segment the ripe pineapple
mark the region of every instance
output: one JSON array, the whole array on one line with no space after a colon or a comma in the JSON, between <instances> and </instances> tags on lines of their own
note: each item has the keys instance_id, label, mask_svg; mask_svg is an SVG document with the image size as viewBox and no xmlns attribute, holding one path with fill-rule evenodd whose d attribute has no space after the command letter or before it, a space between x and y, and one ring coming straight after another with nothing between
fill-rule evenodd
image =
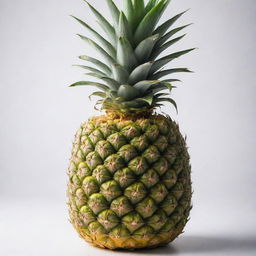
<instances>
[{"instance_id":1,"label":"ripe pineapple","mask_svg":"<svg viewBox=\"0 0 256 256\"><path fill-rule=\"evenodd\" d=\"M193 49L176 52L163 57L158 56L184 36L172 37L187 26L169 29L183 13L177 15L157 27L159 19L171 0L150 0L146 3L142 0L123 0L124 10L120 11L112 0L106 0L113 19L113 24L106 20L94 7L87 3L89 7L106 33L107 39L83 21L75 17L74 18L93 34L99 43L85 36L79 35L84 41L95 48L103 56L103 61L87 56L80 56L81 59L95 66L78 65L82 68L90 71L87 75L98 78L101 82L83 81L72 84L71 87L87 85L96 87L100 91L95 91L92 95L100 97L97 104L107 114L103 116L93 117L81 125L75 137L68 173L69 177L68 192L70 218L71 222L82 238L94 245L104 248L115 249L119 248L132 249L161 246L173 241L182 231L187 221L191 207L191 186L189 156L185 141L180 132L177 124L169 116L157 114L153 111L164 102L169 102L177 108L175 101L168 96L174 87L172 83L180 80L162 78L167 75L179 72L191 72L185 68L164 69L164 66L176 58L189 52Z\"/></svg>"}]
</instances>

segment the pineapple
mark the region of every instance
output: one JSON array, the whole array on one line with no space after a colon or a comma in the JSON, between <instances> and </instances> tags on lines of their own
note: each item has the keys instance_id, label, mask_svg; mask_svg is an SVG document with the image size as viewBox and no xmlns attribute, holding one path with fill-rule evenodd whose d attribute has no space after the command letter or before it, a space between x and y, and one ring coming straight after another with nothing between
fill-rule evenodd
<instances>
[{"instance_id":1,"label":"pineapple","mask_svg":"<svg viewBox=\"0 0 256 256\"><path fill-rule=\"evenodd\" d=\"M169 29L178 18L182 16L184 12L169 19L161 25L157 25L170 0L150 0L146 3L142 0L123 0L124 6L122 12L112 0L106 0L114 22L107 21L90 3L86 2L106 34L106 38L83 21L73 16L82 25L91 32L97 42L80 34L81 39L97 50L102 55L102 60L87 56L79 56L82 60L94 66L80 65L78 66L90 72L86 74L98 79L98 82L88 81L75 82L71 87L80 86L93 86L98 89L91 95L100 97L96 104L104 111L105 115L91 118L81 125L76 134L68 170L69 180L68 186L69 212L71 222L82 238L94 245L102 248L115 249L121 248L126 249L151 248L168 244L181 234L188 219L191 206L191 185L189 156L185 140L181 134L178 126L168 115L156 114L155 109L162 106L163 102L169 102L177 109L175 101L170 97L174 82L179 80L165 76L179 72L191 72L185 68L164 69L164 65L194 49L190 49L172 53L160 58L162 53L172 45L182 39L184 35L177 37L173 36L187 26Z\"/></svg>"}]
</instances>

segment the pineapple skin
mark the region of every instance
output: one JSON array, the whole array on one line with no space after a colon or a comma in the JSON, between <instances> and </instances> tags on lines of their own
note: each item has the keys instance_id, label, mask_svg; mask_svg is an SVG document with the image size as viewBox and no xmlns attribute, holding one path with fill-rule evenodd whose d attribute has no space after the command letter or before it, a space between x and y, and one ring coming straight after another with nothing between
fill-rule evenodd
<instances>
[{"instance_id":1,"label":"pineapple skin","mask_svg":"<svg viewBox=\"0 0 256 256\"><path fill-rule=\"evenodd\" d=\"M74 227L82 238L95 246L110 249L127 249L131 250L143 248L151 248L165 245L174 240L183 230L187 222L191 208L191 168L185 140L181 134L178 125L168 117L161 115L152 115L147 118L120 119L107 116L94 117L82 124L76 134L68 171L69 180L68 185L68 200L70 220Z\"/></svg>"}]
</instances>

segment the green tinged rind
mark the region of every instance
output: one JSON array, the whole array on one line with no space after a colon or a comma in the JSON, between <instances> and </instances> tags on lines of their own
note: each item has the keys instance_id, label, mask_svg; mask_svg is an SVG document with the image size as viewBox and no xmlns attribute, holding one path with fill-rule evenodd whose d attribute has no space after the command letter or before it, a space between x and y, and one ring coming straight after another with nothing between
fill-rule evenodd
<instances>
[{"instance_id":1,"label":"green tinged rind","mask_svg":"<svg viewBox=\"0 0 256 256\"><path fill-rule=\"evenodd\" d=\"M147 118L127 119L113 118L105 116L95 117L82 124L75 137L68 173L69 177L68 192L70 221L82 238L96 246L103 248L116 249L128 249L151 248L167 244L181 234L188 220L191 207L191 185L189 157L185 140L180 133L178 125L169 118L161 115L154 115ZM162 97L156 100L159 105L163 102L168 101L175 104L171 99L163 97L165 94L161 93Z\"/></svg>"}]
</instances>

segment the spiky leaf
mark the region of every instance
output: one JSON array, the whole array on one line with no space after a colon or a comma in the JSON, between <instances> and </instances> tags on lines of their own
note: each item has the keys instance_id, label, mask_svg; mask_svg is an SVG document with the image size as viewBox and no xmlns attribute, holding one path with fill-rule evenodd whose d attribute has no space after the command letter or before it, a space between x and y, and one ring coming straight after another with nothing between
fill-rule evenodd
<instances>
[{"instance_id":1,"label":"spiky leaf","mask_svg":"<svg viewBox=\"0 0 256 256\"><path fill-rule=\"evenodd\" d=\"M127 71L131 71L132 70L136 67L138 63L136 58L132 47L130 43L126 38L120 37L118 41L117 48L117 59L118 63L122 65Z\"/></svg>"},{"instance_id":2,"label":"spiky leaf","mask_svg":"<svg viewBox=\"0 0 256 256\"><path fill-rule=\"evenodd\" d=\"M153 97L154 99L153 94L149 95L148 95L137 99L137 100L145 102L149 105L152 105L153 99Z\"/></svg>"},{"instance_id":3,"label":"spiky leaf","mask_svg":"<svg viewBox=\"0 0 256 256\"><path fill-rule=\"evenodd\" d=\"M172 104L175 108L178 114L178 110L176 102L172 99L170 98L159 98L155 99L156 104L157 103L162 102L168 102Z\"/></svg>"},{"instance_id":4,"label":"spiky leaf","mask_svg":"<svg viewBox=\"0 0 256 256\"><path fill-rule=\"evenodd\" d=\"M181 36L169 41L168 42L164 44L160 47L154 50L153 54L149 57L151 57L151 60L155 60L160 54L174 44L180 40L185 36L185 34Z\"/></svg>"},{"instance_id":5,"label":"spiky leaf","mask_svg":"<svg viewBox=\"0 0 256 256\"><path fill-rule=\"evenodd\" d=\"M150 62L143 64L139 66L135 69L134 69L130 75L128 80L129 84L133 85L134 84L138 82L146 79L153 64L153 62Z\"/></svg>"},{"instance_id":6,"label":"spiky leaf","mask_svg":"<svg viewBox=\"0 0 256 256\"><path fill-rule=\"evenodd\" d=\"M140 23L137 28L134 37L136 45L144 39L151 35L155 27L161 16L163 11L167 4L168 4L166 0L160 0L157 5L150 10Z\"/></svg>"},{"instance_id":7,"label":"spiky leaf","mask_svg":"<svg viewBox=\"0 0 256 256\"><path fill-rule=\"evenodd\" d=\"M158 72L154 74L151 78L156 80L162 78L164 76L175 73L186 72L192 72L186 68L175 68L173 69L169 69L161 71Z\"/></svg>"},{"instance_id":8,"label":"spiky leaf","mask_svg":"<svg viewBox=\"0 0 256 256\"><path fill-rule=\"evenodd\" d=\"M134 87L134 88L138 89L141 93L144 93L154 85L157 84L158 84L162 81L156 80L144 80L146 81L141 81L135 84Z\"/></svg>"},{"instance_id":9,"label":"spiky leaf","mask_svg":"<svg viewBox=\"0 0 256 256\"><path fill-rule=\"evenodd\" d=\"M119 20L118 33L118 37L120 37L127 38L131 44L133 44L132 39L132 33L129 26L127 19L124 13L122 11L120 14Z\"/></svg>"},{"instance_id":10,"label":"spiky leaf","mask_svg":"<svg viewBox=\"0 0 256 256\"><path fill-rule=\"evenodd\" d=\"M84 86L93 86L103 91L108 91L109 89L109 87L103 84L95 82L89 81L80 81L75 83L74 83L69 86L69 87Z\"/></svg>"},{"instance_id":11,"label":"spiky leaf","mask_svg":"<svg viewBox=\"0 0 256 256\"><path fill-rule=\"evenodd\" d=\"M86 61L87 61L94 64L95 65L100 69L107 73L109 76L112 73L110 68L107 65L100 61L92 57L85 55L81 55L83 56L79 56L80 59Z\"/></svg>"},{"instance_id":12,"label":"spiky leaf","mask_svg":"<svg viewBox=\"0 0 256 256\"><path fill-rule=\"evenodd\" d=\"M158 27L156 29L153 33L154 34L159 34L160 36L164 35L169 28L185 13L189 10L187 10L175 16L168 20Z\"/></svg>"},{"instance_id":13,"label":"spiky leaf","mask_svg":"<svg viewBox=\"0 0 256 256\"><path fill-rule=\"evenodd\" d=\"M187 27L191 25L192 24L188 24L180 27L178 27L170 31L160 38L159 39L157 43L155 45L155 49L157 49L164 44L167 40L180 31Z\"/></svg>"},{"instance_id":14,"label":"spiky leaf","mask_svg":"<svg viewBox=\"0 0 256 256\"><path fill-rule=\"evenodd\" d=\"M151 36L147 38L141 42L140 43L137 47L136 46L135 53L136 57L140 64L141 63L147 61L151 55L152 51L153 48L156 43L159 36L158 34Z\"/></svg>"},{"instance_id":15,"label":"spiky leaf","mask_svg":"<svg viewBox=\"0 0 256 256\"><path fill-rule=\"evenodd\" d=\"M158 0L149 0L145 8L145 13L148 13L156 4Z\"/></svg>"},{"instance_id":16,"label":"spiky leaf","mask_svg":"<svg viewBox=\"0 0 256 256\"><path fill-rule=\"evenodd\" d=\"M169 83L176 82L181 82L181 80L177 79L165 79L161 81L164 82L171 82Z\"/></svg>"},{"instance_id":17,"label":"spiky leaf","mask_svg":"<svg viewBox=\"0 0 256 256\"><path fill-rule=\"evenodd\" d=\"M133 29L140 23L144 16L144 0L133 0L133 9L136 10L134 14L133 23Z\"/></svg>"},{"instance_id":18,"label":"spiky leaf","mask_svg":"<svg viewBox=\"0 0 256 256\"><path fill-rule=\"evenodd\" d=\"M115 46L116 44L116 36L114 28L112 26L93 6L85 0L84 0L88 5L91 10L94 14L96 16L97 20L111 41L112 45Z\"/></svg>"},{"instance_id":19,"label":"spiky leaf","mask_svg":"<svg viewBox=\"0 0 256 256\"><path fill-rule=\"evenodd\" d=\"M120 84L115 80L111 78L107 77L100 77L100 79L104 81L109 87L115 91L119 88Z\"/></svg>"},{"instance_id":20,"label":"spiky leaf","mask_svg":"<svg viewBox=\"0 0 256 256\"><path fill-rule=\"evenodd\" d=\"M190 52L196 48L191 48L193 49L189 49L173 53L162 58L154 62L150 71L150 73L154 73L155 72L161 68L168 63L177 58L181 56Z\"/></svg>"},{"instance_id":21,"label":"spiky leaf","mask_svg":"<svg viewBox=\"0 0 256 256\"><path fill-rule=\"evenodd\" d=\"M104 48L111 56L112 57L114 58L116 54L116 51L114 47L105 39L96 31L88 25L88 24L74 16L71 15L71 17L73 17L75 19L81 24L88 30L97 38Z\"/></svg>"},{"instance_id":22,"label":"spiky leaf","mask_svg":"<svg viewBox=\"0 0 256 256\"><path fill-rule=\"evenodd\" d=\"M133 31L134 23L134 10L133 5L131 0L125 0L123 1L124 7L124 12L127 18L128 22L129 25L131 30Z\"/></svg>"},{"instance_id":23,"label":"spiky leaf","mask_svg":"<svg viewBox=\"0 0 256 256\"><path fill-rule=\"evenodd\" d=\"M90 71L96 74L98 74L98 76L106 76L106 73L103 72L95 68L89 66L83 65L72 65L74 66L82 68Z\"/></svg>"},{"instance_id":24,"label":"spiky leaf","mask_svg":"<svg viewBox=\"0 0 256 256\"><path fill-rule=\"evenodd\" d=\"M120 12L116 5L115 4L112 0L106 0L110 11L112 17L115 25L117 28L119 20Z\"/></svg>"},{"instance_id":25,"label":"spiky leaf","mask_svg":"<svg viewBox=\"0 0 256 256\"><path fill-rule=\"evenodd\" d=\"M113 77L118 83L123 84L127 83L128 82L129 74L127 70L122 67L122 66L118 64L114 64L113 66L112 64L113 76Z\"/></svg>"},{"instance_id":26,"label":"spiky leaf","mask_svg":"<svg viewBox=\"0 0 256 256\"><path fill-rule=\"evenodd\" d=\"M123 97L126 100L131 100L139 96L139 91L135 88L129 85L121 85L119 89L118 90L118 95L119 97Z\"/></svg>"},{"instance_id":27,"label":"spiky leaf","mask_svg":"<svg viewBox=\"0 0 256 256\"><path fill-rule=\"evenodd\" d=\"M87 37L83 36L79 34L78 35L79 37L87 43L97 50L97 52L99 52L103 57L110 65L115 63L115 60L101 47L94 41Z\"/></svg>"}]
</instances>

